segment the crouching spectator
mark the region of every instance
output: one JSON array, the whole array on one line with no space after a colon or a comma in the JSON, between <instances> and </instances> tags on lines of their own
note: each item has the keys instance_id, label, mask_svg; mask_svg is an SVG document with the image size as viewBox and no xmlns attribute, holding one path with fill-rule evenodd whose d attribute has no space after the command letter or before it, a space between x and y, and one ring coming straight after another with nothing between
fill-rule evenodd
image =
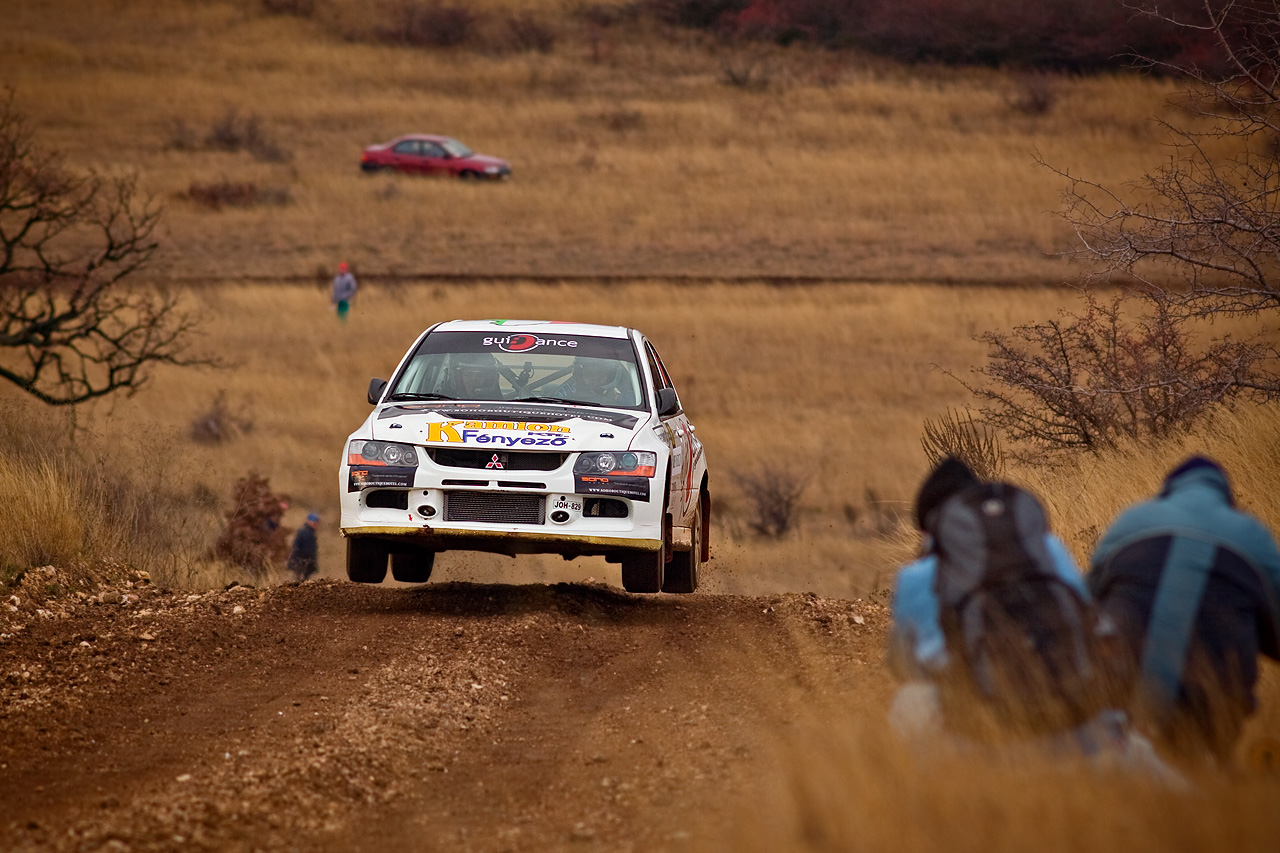
<instances>
[{"instance_id":1,"label":"crouching spectator","mask_svg":"<svg viewBox=\"0 0 1280 853\"><path fill-rule=\"evenodd\" d=\"M1190 458L1169 473L1158 496L1125 510L1105 533L1092 556L1088 582L1102 611L1117 626L1121 676L1132 715L1172 748L1187 756L1207 755L1228 759L1247 717L1256 709L1257 655L1280 658L1280 553L1270 533L1259 521L1236 509L1227 475L1215 462L1199 456Z\"/></svg>"},{"instance_id":2,"label":"crouching spectator","mask_svg":"<svg viewBox=\"0 0 1280 853\"><path fill-rule=\"evenodd\" d=\"M891 725L907 736L940 735L958 744L1009 742L1048 754L1091 757L1145 770L1176 785L1177 779L1156 757L1148 742L1130 732L1125 714L1111 704L1099 637L1098 618L1083 578L1062 542L1049 531L1043 508L1033 495L1009 483L983 483L960 461L951 457L939 464L920 487L914 514L922 535L922 556L899 572L893 596L890 663L905 681L891 708Z\"/></svg>"},{"instance_id":3,"label":"crouching spectator","mask_svg":"<svg viewBox=\"0 0 1280 853\"><path fill-rule=\"evenodd\" d=\"M291 553L288 560L287 568L299 582L305 581L318 572L318 546L315 532L319 521L319 515L313 512L308 514L305 523L295 533Z\"/></svg>"}]
</instances>

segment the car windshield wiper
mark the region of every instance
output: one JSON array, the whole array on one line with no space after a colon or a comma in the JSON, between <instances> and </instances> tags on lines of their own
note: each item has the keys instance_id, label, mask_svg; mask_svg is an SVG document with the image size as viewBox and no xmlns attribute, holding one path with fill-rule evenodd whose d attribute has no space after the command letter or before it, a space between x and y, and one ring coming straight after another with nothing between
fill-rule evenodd
<instances>
[{"instance_id":1,"label":"car windshield wiper","mask_svg":"<svg viewBox=\"0 0 1280 853\"><path fill-rule=\"evenodd\" d=\"M387 399L392 401L411 400L456 400L456 398L447 395L436 393L399 392L389 396Z\"/></svg>"},{"instance_id":2,"label":"car windshield wiper","mask_svg":"<svg viewBox=\"0 0 1280 853\"><path fill-rule=\"evenodd\" d=\"M514 399L512 402L531 402L556 403L574 405L584 405L597 407L601 407L602 404L589 401L570 399L552 396L532 396Z\"/></svg>"}]
</instances>

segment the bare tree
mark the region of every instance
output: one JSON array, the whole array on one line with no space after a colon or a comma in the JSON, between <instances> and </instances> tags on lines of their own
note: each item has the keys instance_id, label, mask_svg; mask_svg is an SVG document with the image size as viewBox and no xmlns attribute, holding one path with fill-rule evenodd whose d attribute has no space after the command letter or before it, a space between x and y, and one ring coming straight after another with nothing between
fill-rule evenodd
<instances>
[{"instance_id":1,"label":"bare tree","mask_svg":"<svg viewBox=\"0 0 1280 853\"><path fill-rule=\"evenodd\" d=\"M1138 9L1151 17L1210 35L1221 51L1212 73L1200 67L1150 61L1148 65L1185 76L1191 84L1176 102L1193 119L1182 126L1164 122L1173 146L1165 164L1126 187L1115 189L1054 169L1068 180L1065 215L1080 237L1080 252L1100 265L1100 277L1118 275L1167 292L1171 309L1192 316L1251 314L1280 307L1280 4L1276 0L1204 1L1201 20L1174 19L1155 6Z\"/></svg>"},{"instance_id":2,"label":"bare tree","mask_svg":"<svg viewBox=\"0 0 1280 853\"><path fill-rule=\"evenodd\" d=\"M148 202L139 202L136 179L74 174L63 166L59 155L38 148L23 116L14 109L14 91L0 103L0 376L50 405L74 404L119 391L133 392L145 382L148 367L157 363L192 364L202 360L186 358L184 340L194 321L180 312L176 295L124 288L123 281L150 263L157 249L154 233L161 212Z\"/></svg>"},{"instance_id":3,"label":"bare tree","mask_svg":"<svg viewBox=\"0 0 1280 853\"><path fill-rule=\"evenodd\" d=\"M1149 66L1185 75L1191 86L1178 99L1183 125L1165 122L1172 150L1162 166L1124 187L1112 188L1049 166L1067 180L1064 216L1079 237L1078 254L1095 263L1098 271L1086 277L1085 286L1118 279L1130 292L1105 304L1089 294L1081 314L1063 313L1058 319L1016 327L1012 333L988 332L977 339L989 345L989 364L976 372L990 380L981 388L965 385L981 399L987 422L1005 429L1011 438L1039 449L1096 449L1113 445L1120 437L1162 437L1243 396L1267 399L1280 396L1279 352L1262 334L1243 339L1205 335L1206 322L1222 316L1252 316L1280 309L1280 3L1275 0L1202 0L1200 20L1176 19L1153 6L1140 11L1156 19L1211 36L1221 54L1208 65L1190 66L1148 61Z\"/></svg>"},{"instance_id":4,"label":"bare tree","mask_svg":"<svg viewBox=\"0 0 1280 853\"><path fill-rule=\"evenodd\" d=\"M1275 349L1254 339L1238 341L1225 337L1197 345L1186 319L1176 316L1166 292L1154 289L1136 297L1115 296L1105 304L1090 293L1084 293L1085 309L1078 315L1063 310L1057 319L1015 327L1012 333L988 332L977 338L989 346L988 365L974 371L990 381L978 387L959 380L982 401L981 413L987 423L1005 431L1011 439L1037 451L1073 449L1096 450L1112 446L1121 438L1163 437L1189 425L1216 406L1229 403L1240 396L1271 397L1280 394L1280 385L1264 369L1277 355ZM1124 307L1137 301L1146 305L1146 313L1127 320Z\"/></svg>"}]
</instances>

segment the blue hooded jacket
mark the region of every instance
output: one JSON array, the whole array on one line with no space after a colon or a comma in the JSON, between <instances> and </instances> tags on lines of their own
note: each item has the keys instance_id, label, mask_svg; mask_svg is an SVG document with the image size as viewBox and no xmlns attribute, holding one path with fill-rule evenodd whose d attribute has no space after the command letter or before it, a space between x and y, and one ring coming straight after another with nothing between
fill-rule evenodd
<instances>
[{"instance_id":1,"label":"blue hooded jacket","mask_svg":"<svg viewBox=\"0 0 1280 853\"><path fill-rule=\"evenodd\" d=\"M1234 507L1227 475L1214 462L1195 456L1169 474L1160 495L1123 512L1103 536L1092 557L1088 583L1104 613L1112 617L1140 667L1138 686L1143 699L1162 716L1188 703L1189 662L1211 666L1214 679L1246 714L1254 709L1258 653L1280 659L1280 552L1265 525Z\"/></svg>"}]
</instances>

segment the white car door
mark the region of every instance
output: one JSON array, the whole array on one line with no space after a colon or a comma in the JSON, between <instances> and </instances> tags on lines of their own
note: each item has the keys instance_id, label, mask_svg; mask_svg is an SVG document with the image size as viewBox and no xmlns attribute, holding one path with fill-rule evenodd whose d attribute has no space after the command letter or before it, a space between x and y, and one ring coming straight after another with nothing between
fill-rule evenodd
<instances>
[{"instance_id":1,"label":"white car door","mask_svg":"<svg viewBox=\"0 0 1280 853\"><path fill-rule=\"evenodd\" d=\"M690 485L693 474L694 450L692 426L682 408L678 407L675 413L660 418L660 428L665 434L665 440L671 449L671 459L669 489L670 499L669 509L676 524L682 524L689 514L691 493L696 495L697 485ZM654 381L655 395L657 390L663 388L674 388L666 369L652 344L645 341L646 354Z\"/></svg>"}]
</instances>

